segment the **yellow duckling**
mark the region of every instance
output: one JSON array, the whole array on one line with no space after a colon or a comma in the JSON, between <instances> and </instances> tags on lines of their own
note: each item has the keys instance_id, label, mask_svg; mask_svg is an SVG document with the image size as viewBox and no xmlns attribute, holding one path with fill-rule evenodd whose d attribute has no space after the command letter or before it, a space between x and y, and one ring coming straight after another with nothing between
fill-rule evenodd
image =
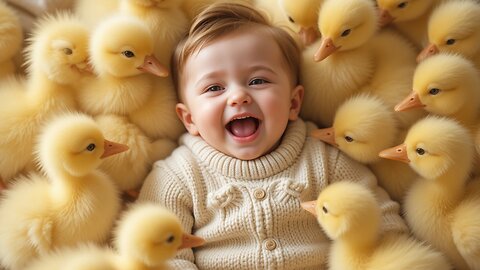
<instances>
[{"instance_id":1,"label":"yellow duckling","mask_svg":"<svg viewBox=\"0 0 480 270\"><path fill-rule=\"evenodd\" d=\"M321 126L331 126L337 108L342 102L369 82L375 70L375 63L373 54L369 49L368 41L374 36L377 28L377 20L372 0L348 0L342 1L326 0L322 5L319 15L319 28L323 38L306 48L303 53L301 80L305 88L305 96L301 114L303 118L310 120Z\"/></svg>"},{"instance_id":2,"label":"yellow duckling","mask_svg":"<svg viewBox=\"0 0 480 270\"><path fill-rule=\"evenodd\" d=\"M422 48L425 44L427 40L427 31L428 19L432 10L441 0L376 0L380 14L380 25L385 26L391 23L395 26L394 27L407 37L412 42L419 48Z\"/></svg>"},{"instance_id":3,"label":"yellow duckling","mask_svg":"<svg viewBox=\"0 0 480 270\"><path fill-rule=\"evenodd\" d=\"M2 52L0 56L0 78L1 78L14 73L16 68L13 59L17 54L20 50L22 45L23 39L23 34L21 25L18 17L10 7L2 1L0 1L0 51Z\"/></svg>"},{"instance_id":4,"label":"yellow duckling","mask_svg":"<svg viewBox=\"0 0 480 270\"><path fill-rule=\"evenodd\" d=\"M299 0L297 1L285 0L278 1L283 12L290 23L294 25L298 32L297 32L304 46L308 46L314 42L319 38L320 34L318 27L318 18L321 5L324 0Z\"/></svg>"},{"instance_id":5,"label":"yellow duckling","mask_svg":"<svg viewBox=\"0 0 480 270\"><path fill-rule=\"evenodd\" d=\"M467 183L472 165L474 154L473 142L468 130L452 119L431 116L420 121L411 127L403 144L380 152L381 157L407 162L421 177L412 186L405 198L404 206L406 219L415 236L445 253L457 269L480 269L480 245L477 238L480 233L480 221L477 214L480 210L480 187L478 180Z\"/></svg>"},{"instance_id":6,"label":"yellow duckling","mask_svg":"<svg viewBox=\"0 0 480 270\"><path fill-rule=\"evenodd\" d=\"M397 126L397 122L391 109L384 104L380 99L371 96L363 95L359 95L351 98L342 104L336 112L334 122L331 128L320 129L312 131L312 136L337 147L343 152L355 160L368 165L377 177L379 185L383 187L394 200L401 202L406 192L416 176L415 172L405 164L388 160L382 159L377 154L384 149L390 147L399 143L403 136Z\"/></svg>"},{"instance_id":7,"label":"yellow duckling","mask_svg":"<svg viewBox=\"0 0 480 270\"><path fill-rule=\"evenodd\" d=\"M306 119L311 120L320 126L331 126L336 109L340 104L353 94L360 92L371 93L379 97L388 105L392 106L403 98L402 93L406 94L409 92L402 88L411 84L411 78L416 64L415 59L415 52L409 43L400 36L392 31L376 32L378 20L373 2L369 0L349 0L341 1L327 0L322 4L319 17L319 27L322 34L322 40L307 48L303 51L302 82L305 87L305 97L301 114ZM418 113L399 117L401 126L408 126L420 117ZM314 60L310 59L313 53ZM322 61L317 64L313 61ZM314 55L312 49L316 49Z\"/></svg>"},{"instance_id":8,"label":"yellow duckling","mask_svg":"<svg viewBox=\"0 0 480 270\"><path fill-rule=\"evenodd\" d=\"M74 92L79 83L86 74L87 60L88 31L86 27L71 15L65 14L47 17L40 21L33 32L30 44L26 50L27 60L27 80L12 79L3 81L0 90L0 114L3 118L0 122L0 178L7 182L21 172L33 167L33 155L34 139L37 134L41 124L53 115L66 111L75 110L76 106Z\"/></svg>"},{"instance_id":9,"label":"yellow duckling","mask_svg":"<svg viewBox=\"0 0 480 270\"><path fill-rule=\"evenodd\" d=\"M118 15L104 21L98 26L92 35L90 45L90 60L98 77L89 81L79 93L78 97L81 109L92 115L107 113L112 113L124 115L138 109L147 102L154 89L154 77L144 72L149 72L155 75L164 77L168 75L168 69L161 65L156 58L152 55L154 51L152 34L146 25L139 19L129 16L122 16Z\"/></svg>"},{"instance_id":10,"label":"yellow duckling","mask_svg":"<svg viewBox=\"0 0 480 270\"><path fill-rule=\"evenodd\" d=\"M460 123L474 131L477 123L480 109L480 78L474 65L468 60L458 55L448 54L439 54L422 61L416 68L413 79L413 91L401 102L395 106L395 111L403 111L415 108L423 108L430 113L438 115L452 117L459 121Z\"/></svg>"},{"instance_id":11,"label":"yellow duckling","mask_svg":"<svg viewBox=\"0 0 480 270\"><path fill-rule=\"evenodd\" d=\"M162 207L152 204L145 203L136 205L126 213L120 221L115 233L114 245L118 251L118 256L114 263L121 270L134 270L138 269L155 270L167 269L165 264L167 260L173 258L179 249L197 247L204 244L204 239L184 232L182 226L178 217L168 210Z\"/></svg>"},{"instance_id":12,"label":"yellow duckling","mask_svg":"<svg viewBox=\"0 0 480 270\"><path fill-rule=\"evenodd\" d=\"M189 26L189 21L187 16L181 8L182 1L176 0L120 0L120 11L128 15L134 16L145 22L153 35L154 51L155 57L160 60L160 62L169 67L171 57L175 47L182 37L188 32Z\"/></svg>"},{"instance_id":13,"label":"yellow duckling","mask_svg":"<svg viewBox=\"0 0 480 270\"><path fill-rule=\"evenodd\" d=\"M88 116L77 114L60 116L49 122L39 139L37 157L44 174L32 174L20 177L10 188L5 191L0 203L0 264L12 269L22 269L32 259L39 255L43 255L57 247L75 245L80 242L102 242L106 240L120 207L119 196L114 184L106 175L97 169L104 158L128 150L127 146L105 140L97 124Z\"/></svg>"},{"instance_id":14,"label":"yellow duckling","mask_svg":"<svg viewBox=\"0 0 480 270\"><path fill-rule=\"evenodd\" d=\"M184 233L179 219L170 211L160 206L148 203L135 205L125 213L116 230L114 244L116 251L109 248L101 248L90 245L84 245L75 249L64 249L39 259L25 270L60 270L75 267L79 270L113 269L120 270L158 270L167 269L165 264L167 260L173 258L179 249L196 247L205 243L202 238ZM95 268L80 268L88 264Z\"/></svg>"},{"instance_id":15,"label":"yellow duckling","mask_svg":"<svg viewBox=\"0 0 480 270\"><path fill-rule=\"evenodd\" d=\"M396 235L382 236L380 231L381 211L374 194L362 184L344 181L331 184L321 192L316 202L315 211L318 221L324 231L333 241L329 256L329 269L333 270L396 269L452 269L442 254L423 244L405 235Z\"/></svg>"},{"instance_id":16,"label":"yellow duckling","mask_svg":"<svg viewBox=\"0 0 480 270\"><path fill-rule=\"evenodd\" d=\"M434 10L428 22L428 39L429 45L418 55L418 62L431 55L443 52L458 53L473 61L478 68L480 68L480 6L477 0L456 0L454 1L447 1Z\"/></svg>"}]
</instances>

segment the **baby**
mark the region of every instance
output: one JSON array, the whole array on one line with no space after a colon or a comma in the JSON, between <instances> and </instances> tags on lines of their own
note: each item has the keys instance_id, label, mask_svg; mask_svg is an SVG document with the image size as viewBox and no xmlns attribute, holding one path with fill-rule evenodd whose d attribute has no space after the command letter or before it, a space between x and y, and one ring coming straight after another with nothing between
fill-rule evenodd
<instances>
[{"instance_id":1,"label":"baby","mask_svg":"<svg viewBox=\"0 0 480 270\"><path fill-rule=\"evenodd\" d=\"M176 112L189 132L180 139L181 146L174 151L170 157L155 163L140 192L140 201L153 201L168 207L180 217L185 230L208 240L203 247L181 251L171 265L176 269L325 269L330 241L322 231L315 218L301 207L301 202L316 199L319 192L332 182L346 180L361 182L376 192L383 215L383 232L405 232L407 228L398 213L398 204L390 200L384 191L377 187L375 176L365 167L351 160L336 149L308 136L314 125L303 121L298 116L304 91L299 82L300 53L296 43L284 30L271 26L261 14L249 7L237 4L214 4L196 18L187 37L178 46L173 59L173 72L180 99Z\"/></svg>"}]
</instances>

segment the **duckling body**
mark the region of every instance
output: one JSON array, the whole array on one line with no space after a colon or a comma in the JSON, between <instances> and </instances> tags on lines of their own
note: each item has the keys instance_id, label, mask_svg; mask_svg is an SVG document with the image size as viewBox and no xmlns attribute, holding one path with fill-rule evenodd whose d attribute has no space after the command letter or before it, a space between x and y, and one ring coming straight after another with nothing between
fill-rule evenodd
<instances>
[{"instance_id":1,"label":"duckling body","mask_svg":"<svg viewBox=\"0 0 480 270\"><path fill-rule=\"evenodd\" d=\"M446 1L440 5L433 11L428 23L428 45L425 45L424 50L419 54L418 59L420 61L434 54L441 52L447 52L461 55L474 62L477 68L480 69L480 6L478 2L474 0L456 0L454 1Z\"/></svg>"},{"instance_id":2,"label":"duckling body","mask_svg":"<svg viewBox=\"0 0 480 270\"><path fill-rule=\"evenodd\" d=\"M475 215L469 216L476 211L480 211L480 193L466 190L474 153L472 139L467 129L463 127L452 119L435 117L428 117L415 124L409 131L404 144L381 152L381 156L388 158L409 162L411 167L421 176L412 186L405 199L405 217L415 235L446 254L457 269L477 269L480 261L477 255L480 251L480 246L476 240L476 236L480 233L480 221ZM470 182L470 187L478 187L479 184Z\"/></svg>"},{"instance_id":3,"label":"duckling body","mask_svg":"<svg viewBox=\"0 0 480 270\"><path fill-rule=\"evenodd\" d=\"M104 19L118 12L120 0L104 0L100 1L90 0L76 0L73 7L74 13L84 22L89 26L93 27L100 23Z\"/></svg>"},{"instance_id":4,"label":"duckling body","mask_svg":"<svg viewBox=\"0 0 480 270\"><path fill-rule=\"evenodd\" d=\"M8 75L14 74L16 68L13 59L17 54L20 50L22 45L23 39L23 32L21 26L20 21L16 14L2 1L0 4L0 50L2 53L0 56L0 78L3 78Z\"/></svg>"},{"instance_id":5,"label":"duckling body","mask_svg":"<svg viewBox=\"0 0 480 270\"><path fill-rule=\"evenodd\" d=\"M112 178L120 190L125 191L138 188L147 175L153 161L151 157L152 153L151 141L137 126L133 124L125 117L112 114L103 114L95 117L95 121L100 125L105 136L116 142L132 146L128 152L113 157L103 162L100 168ZM174 149L168 149L170 152Z\"/></svg>"},{"instance_id":6,"label":"duckling body","mask_svg":"<svg viewBox=\"0 0 480 270\"><path fill-rule=\"evenodd\" d=\"M32 174L19 178L9 189L4 192L0 207L0 260L2 264L12 269L23 269L28 262L39 255L43 255L57 247L66 246L71 246L83 241L89 241L101 243L107 239L109 231L120 206L117 189L111 180L103 173L95 169L101 164L101 158L129 149L124 146L105 141L98 127L92 119L86 116L73 114L60 117L51 121L39 139L38 152L38 161L46 175Z\"/></svg>"},{"instance_id":7,"label":"duckling body","mask_svg":"<svg viewBox=\"0 0 480 270\"><path fill-rule=\"evenodd\" d=\"M450 269L450 266L442 254L428 247L405 235L388 235L382 236L379 231L380 217L380 209L374 194L365 187L357 183L343 181L331 184L321 192L318 198L315 209L318 221L327 235L333 240L329 258L329 269L340 269L344 270L355 269Z\"/></svg>"},{"instance_id":8,"label":"duckling body","mask_svg":"<svg viewBox=\"0 0 480 270\"><path fill-rule=\"evenodd\" d=\"M31 169L33 162L33 149L35 137L39 131L41 125L51 117L60 113L76 109L75 92L78 85L87 74L82 70L86 67L88 36L87 28L73 17L65 14L61 14L55 17L49 17L40 22L34 32L27 51L27 79L11 78L2 82L0 93L0 113L2 117L0 124L0 176L4 181L8 181L24 170Z\"/></svg>"}]
</instances>

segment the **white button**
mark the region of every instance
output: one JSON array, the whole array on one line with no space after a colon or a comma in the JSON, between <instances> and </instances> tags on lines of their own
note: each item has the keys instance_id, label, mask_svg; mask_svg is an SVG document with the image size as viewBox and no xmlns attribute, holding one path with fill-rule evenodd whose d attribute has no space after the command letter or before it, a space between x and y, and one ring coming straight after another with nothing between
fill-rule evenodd
<instances>
[{"instance_id":1,"label":"white button","mask_svg":"<svg viewBox=\"0 0 480 270\"><path fill-rule=\"evenodd\" d=\"M259 200L261 200L265 198L266 194L266 193L263 189L259 188L255 190L254 193L254 197Z\"/></svg>"},{"instance_id":2,"label":"white button","mask_svg":"<svg viewBox=\"0 0 480 270\"><path fill-rule=\"evenodd\" d=\"M270 251L274 250L277 246L276 242L274 241L276 240L271 239L267 239L265 242L265 248Z\"/></svg>"}]
</instances>

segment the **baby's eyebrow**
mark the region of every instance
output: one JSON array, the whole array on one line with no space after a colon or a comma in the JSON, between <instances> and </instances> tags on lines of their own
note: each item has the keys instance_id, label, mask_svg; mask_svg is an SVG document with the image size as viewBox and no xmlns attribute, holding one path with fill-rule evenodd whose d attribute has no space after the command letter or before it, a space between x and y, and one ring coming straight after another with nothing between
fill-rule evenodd
<instances>
[{"instance_id":1,"label":"baby's eyebrow","mask_svg":"<svg viewBox=\"0 0 480 270\"><path fill-rule=\"evenodd\" d=\"M254 65L249 68L249 71L254 71L263 70L267 71L271 73L276 73L271 67L264 65L260 64L258 65Z\"/></svg>"},{"instance_id":2,"label":"baby's eyebrow","mask_svg":"<svg viewBox=\"0 0 480 270\"><path fill-rule=\"evenodd\" d=\"M219 71L215 71L209 72L206 73L201 76L200 77L196 82L196 84L197 86L203 82L203 81L219 77L225 72L220 70Z\"/></svg>"}]
</instances>

